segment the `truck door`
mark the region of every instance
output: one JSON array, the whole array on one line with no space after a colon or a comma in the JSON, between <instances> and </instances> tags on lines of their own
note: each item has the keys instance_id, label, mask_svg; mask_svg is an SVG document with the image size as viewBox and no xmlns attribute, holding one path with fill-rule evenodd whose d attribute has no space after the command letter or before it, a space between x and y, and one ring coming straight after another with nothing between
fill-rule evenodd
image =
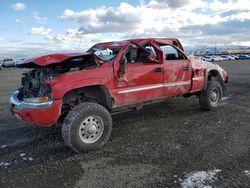
<instances>
[{"instance_id":1,"label":"truck door","mask_svg":"<svg viewBox=\"0 0 250 188\"><path fill-rule=\"evenodd\" d=\"M126 66L124 74L118 78L118 96L117 101L119 106L122 105L129 105L141 102L154 100L163 96L163 84L164 70L163 63L159 61L153 61L149 60L147 53L141 49L137 47L133 47L125 54L126 60ZM158 60L158 54L153 46L149 45L143 47L147 48L155 57L153 58ZM123 63L125 62L120 62Z\"/></svg>"},{"instance_id":2,"label":"truck door","mask_svg":"<svg viewBox=\"0 0 250 188\"><path fill-rule=\"evenodd\" d=\"M184 94L189 92L191 87L191 77L192 71L191 64L186 55L182 53L179 49L171 45L160 45L164 55L164 64L163 62L164 70L164 91L163 91L165 96L175 96Z\"/></svg>"}]
</instances>

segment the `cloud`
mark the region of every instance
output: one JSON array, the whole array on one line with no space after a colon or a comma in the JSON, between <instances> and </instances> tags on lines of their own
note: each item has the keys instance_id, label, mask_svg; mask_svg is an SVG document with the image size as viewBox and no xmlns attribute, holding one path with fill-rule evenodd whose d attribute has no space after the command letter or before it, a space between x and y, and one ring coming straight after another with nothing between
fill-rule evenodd
<instances>
[{"instance_id":1,"label":"cloud","mask_svg":"<svg viewBox=\"0 0 250 188\"><path fill-rule=\"evenodd\" d=\"M11 8L14 10L18 11L26 9L26 5L24 3L18 2L18 3L11 5Z\"/></svg>"},{"instance_id":2,"label":"cloud","mask_svg":"<svg viewBox=\"0 0 250 188\"><path fill-rule=\"evenodd\" d=\"M0 51L0 55L3 56L10 56L12 57L16 55L27 56L31 56L44 54L53 53L60 53L81 51L85 51L93 44L87 44L87 46L85 46L83 42L79 46L79 42L73 41L60 42L56 42L48 40L46 40L39 42L32 42L24 40L16 40L4 38L1 41L0 45L2 50Z\"/></svg>"},{"instance_id":3,"label":"cloud","mask_svg":"<svg viewBox=\"0 0 250 188\"><path fill-rule=\"evenodd\" d=\"M33 17L38 24L45 24L47 22L47 18L45 17L40 16L38 13L39 12L32 12Z\"/></svg>"},{"instance_id":4,"label":"cloud","mask_svg":"<svg viewBox=\"0 0 250 188\"><path fill-rule=\"evenodd\" d=\"M37 27L32 27L29 33L29 34L36 35L47 35L53 30L50 28L45 28L43 26L36 28Z\"/></svg>"},{"instance_id":5,"label":"cloud","mask_svg":"<svg viewBox=\"0 0 250 188\"><path fill-rule=\"evenodd\" d=\"M151 0L147 6L147 7L152 8L160 9L169 7L170 8L174 9L182 7L191 3L191 0Z\"/></svg>"},{"instance_id":6,"label":"cloud","mask_svg":"<svg viewBox=\"0 0 250 188\"><path fill-rule=\"evenodd\" d=\"M83 33L79 30L75 28L69 28L65 32L61 34L51 35L47 35L45 38L50 42L56 46L55 49L59 50L60 49L69 49L75 51L80 51L78 50L84 51L88 50L90 47L97 43L103 42L106 41L110 41L114 40L114 37L112 36L107 36L104 34L97 33L93 34L81 34Z\"/></svg>"},{"instance_id":7,"label":"cloud","mask_svg":"<svg viewBox=\"0 0 250 188\"><path fill-rule=\"evenodd\" d=\"M153 37L171 37L180 39L183 44L187 46L200 46L207 45L214 46L215 41L219 45L241 44L244 45L250 44L250 13L249 0L229 0L225 1L213 0L209 1L199 0L139 0L137 5L133 5L129 3L123 2L116 6L105 6L94 9L83 9L79 11L72 9L65 9L58 18L65 24L74 25L74 28L70 28L60 33L51 34L52 29L45 27L34 27L30 29L29 34L45 36L43 43L33 43L25 42L21 43L9 42L0 39L0 45L5 49L14 51L18 47L23 49L35 51L37 50L46 51L87 49L95 43L106 41L120 40L130 38ZM47 18L42 16L37 12L33 12L32 15L37 24L44 24L48 22Z\"/></svg>"},{"instance_id":8,"label":"cloud","mask_svg":"<svg viewBox=\"0 0 250 188\"><path fill-rule=\"evenodd\" d=\"M238 40L243 41L243 38L233 36L237 33L244 36L245 40L249 40L244 33L250 30L248 23L250 19L250 8L248 5L248 0L227 1L223 2L216 0L211 1L195 0L151 0L148 2L141 0L139 5L135 6L123 2L117 7L100 7L96 9L90 9L77 12L70 9L66 9L59 18L64 21L79 23L79 30L84 34L98 34L115 33L117 37L113 39L115 40L122 38L147 37L174 37L185 41L185 43L190 44L196 40L202 43L202 39L204 39L204 44L209 44L208 38L212 36L219 43L225 43L225 41L232 43Z\"/></svg>"},{"instance_id":9,"label":"cloud","mask_svg":"<svg viewBox=\"0 0 250 188\"><path fill-rule=\"evenodd\" d=\"M61 42L76 41L80 42L80 40L81 40L88 43L95 43L100 42L104 40L105 40L105 36L104 38L101 34L85 34L83 35L81 31L78 29L72 28L68 28L65 33L61 34L53 35L47 35L46 38L47 40L57 42Z\"/></svg>"},{"instance_id":10,"label":"cloud","mask_svg":"<svg viewBox=\"0 0 250 188\"><path fill-rule=\"evenodd\" d=\"M80 33L78 29L74 29L70 28L63 34L51 35L47 35L46 38L47 39L51 41L59 42L66 41L80 40L81 36L81 31Z\"/></svg>"},{"instance_id":11,"label":"cloud","mask_svg":"<svg viewBox=\"0 0 250 188\"><path fill-rule=\"evenodd\" d=\"M139 26L138 24L142 18L142 17L139 10L131 5L127 3L121 3L119 7L118 8L110 7L103 7L93 10L95 9L86 10L79 12L74 12L73 10L67 9L62 13L64 14L60 16L60 19L64 21L74 21L79 23L82 25L79 30L86 34L96 33L115 32L126 31L130 31L137 30Z\"/></svg>"},{"instance_id":12,"label":"cloud","mask_svg":"<svg viewBox=\"0 0 250 188\"><path fill-rule=\"evenodd\" d=\"M199 8L203 8L207 7L208 2L201 0L151 0L147 3L149 4L144 4L144 6L148 8L159 9L173 9L171 10L180 9L186 9L193 10Z\"/></svg>"},{"instance_id":13,"label":"cloud","mask_svg":"<svg viewBox=\"0 0 250 188\"><path fill-rule=\"evenodd\" d=\"M161 2L168 4L169 7L173 8L177 8L182 7L188 4L190 4L191 1L189 0L162 0L158 2L163 3Z\"/></svg>"},{"instance_id":14,"label":"cloud","mask_svg":"<svg viewBox=\"0 0 250 188\"><path fill-rule=\"evenodd\" d=\"M210 24L199 26L195 25L193 26L189 26L182 28L181 32L183 32L187 31L191 33L193 33L197 35L205 35L205 36L216 35L221 36L225 35L238 34L236 33L241 34L245 33L250 32L249 28L250 22L250 20L241 21L235 20L231 20L229 21L223 22L216 24Z\"/></svg>"}]
</instances>

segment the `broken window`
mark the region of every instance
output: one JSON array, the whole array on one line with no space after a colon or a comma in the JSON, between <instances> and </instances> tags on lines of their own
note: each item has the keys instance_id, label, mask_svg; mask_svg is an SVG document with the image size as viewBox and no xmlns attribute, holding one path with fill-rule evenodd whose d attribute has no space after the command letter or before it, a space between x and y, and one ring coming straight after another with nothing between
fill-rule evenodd
<instances>
[{"instance_id":1,"label":"broken window","mask_svg":"<svg viewBox=\"0 0 250 188\"><path fill-rule=\"evenodd\" d=\"M119 47L112 47L110 46L106 47L100 46L102 47L93 47L89 50L88 51L88 52L92 52L93 53L103 60L104 61L110 61L114 60L118 53L119 53L120 49Z\"/></svg>"},{"instance_id":2,"label":"broken window","mask_svg":"<svg viewBox=\"0 0 250 188\"><path fill-rule=\"evenodd\" d=\"M166 60L180 60L185 59L185 57L182 53L172 46L170 45L160 45L161 48L163 52L165 59Z\"/></svg>"},{"instance_id":3,"label":"broken window","mask_svg":"<svg viewBox=\"0 0 250 188\"><path fill-rule=\"evenodd\" d=\"M157 52L155 48L150 44L148 44L141 48L134 46L129 49L126 53L125 56L127 60L127 63L142 63L151 62L149 56L151 54L153 54L155 60L156 59L160 59L157 57L159 57Z\"/></svg>"}]
</instances>

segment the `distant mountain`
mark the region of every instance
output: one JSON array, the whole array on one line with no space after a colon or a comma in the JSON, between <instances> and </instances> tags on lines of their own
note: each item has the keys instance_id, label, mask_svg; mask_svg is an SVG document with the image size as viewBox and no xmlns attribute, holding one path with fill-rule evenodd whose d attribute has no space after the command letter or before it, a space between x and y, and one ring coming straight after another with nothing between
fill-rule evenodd
<instances>
[{"instance_id":1,"label":"distant mountain","mask_svg":"<svg viewBox=\"0 0 250 188\"><path fill-rule=\"evenodd\" d=\"M239 52L249 51L250 53L250 46L231 45L226 45L228 46L204 46L192 47L186 46L188 47L184 47L187 53L192 53L196 54L203 53L222 53L226 52L230 53Z\"/></svg>"},{"instance_id":2,"label":"distant mountain","mask_svg":"<svg viewBox=\"0 0 250 188\"><path fill-rule=\"evenodd\" d=\"M245 52L249 52L250 54L250 46L231 45L226 45L228 46L195 46L197 47L184 46L185 51L190 54L194 54L213 53L221 53L225 52L230 53ZM67 51L63 50L65 51L45 51L41 53L42 52L33 52L25 53L25 54L21 52L14 52L8 53L0 52L0 60L2 60L6 58L11 58L15 60L18 60L24 58L30 57L39 56L47 54L60 53L65 53L80 52L78 51L71 50Z\"/></svg>"}]
</instances>

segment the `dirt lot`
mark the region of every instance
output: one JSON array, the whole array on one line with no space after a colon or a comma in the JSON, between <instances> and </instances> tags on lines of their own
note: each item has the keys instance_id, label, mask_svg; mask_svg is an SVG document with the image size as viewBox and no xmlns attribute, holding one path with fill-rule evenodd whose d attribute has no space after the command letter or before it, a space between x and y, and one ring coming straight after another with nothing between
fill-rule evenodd
<instances>
[{"instance_id":1,"label":"dirt lot","mask_svg":"<svg viewBox=\"0 0 250 188\"><path fill-rule=\"evenodd\" d=\"M129 112L113 116L114 122L113 132L110 139L104 148L83 154L76 154L66 147L61 137L60 128L41 128L27 125L21 122L11 115L8 110L9 106L8 102L10 93L18 87L22 70L10 69L0 70L0 109L1 113L0 118L0 187L112 187L201 187L207 185L214 187L250 187L250 62L244 61L242 62L229 62L219 63L229 72L230 80L228 87L228 93L221 106L216 112L207 112L200 109L196 97L185 99L181 97L169 100L165 102L146 106L142 110Z\"/></svg>"}]
</instances>

